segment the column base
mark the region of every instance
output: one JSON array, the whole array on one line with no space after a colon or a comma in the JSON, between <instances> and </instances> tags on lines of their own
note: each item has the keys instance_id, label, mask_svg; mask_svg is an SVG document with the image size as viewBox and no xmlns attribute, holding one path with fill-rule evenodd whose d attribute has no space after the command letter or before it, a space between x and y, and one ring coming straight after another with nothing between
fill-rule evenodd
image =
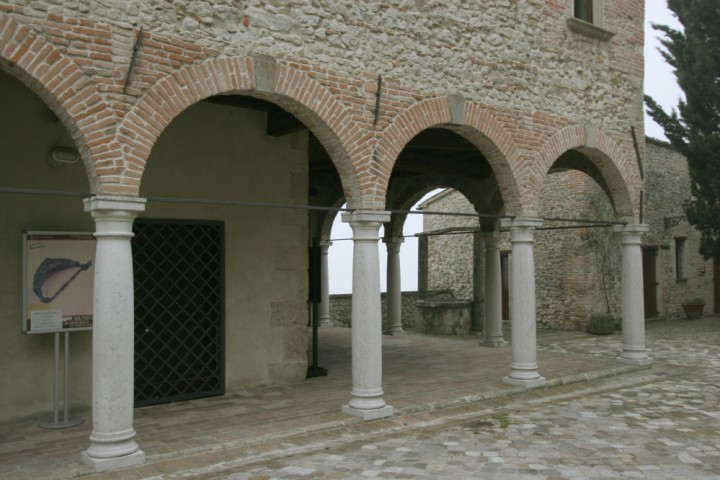
<instances>
[{"instance_id":1,"label":"column base","mask_svg":"<svg viewBox=\"0 0 720 480\"><path fill-rule=\"evenodd\" d=\"M387 335L393 336L396 335L404 335L406 332L404 330L400 329L401 330L393 330L385 331L384 334Z\"/></svg>"},{"instance_id":2,"label":"column base","mask_svg":"<svg viewBox=\"0 0 720 480\"><path fill-rule=\"evenodd\" d=\"M533 379L520 379L514 378L510 376L503 377L503 382L507 384L519 386L523 387L527 389L535 388L544 386L548 383L544 377L540 377Z\"/></svg>"},{"instance_id":3,"label":"column base","mask_svg":"<svg viewBox=\"0 0 720 480\"><path fill-rule=\"evenodd\" d=\"M482 347L497 348L509 347L509 342L501 339L488 339L486 340L482 340L478 345Z\"/></svg>"},{"instance_id":4,"label":"column base","mask_svg":"<svg viewBox=\"0 0 720 480\"><path fill-rule=\"evenodd\" d=\"M373 420L381 418L389 417L394 415L394 409L392 406L386 405L380 408L374 409L358 409L347 405L342 406L342 412L346 414L356 416L361 418L364 420Z\"/></svg>"},{"instance_id":5,"label":"column base","mask_svg":"<svg viewBox=\"0 0 720 480\"><path fill-rule=\"evenodd\" d=\"M131 454L118 457L102 458L92 457L88 455L86 451L81 452L81 461L86 464L94 468L96 472L103 472L140 465L145 462L145 455L142 450L138 450Z\"/></svg>"},{"instance_id":6,"label":"column base","mask_svg":"<svg viewBox=\"0 0 720 480\"><path fill-rule=\"evenodd\" d=\"M626 357L622 356L617 357L617 360L623 363L641 366L645 366L650 365L654 362L652 358L648 357L641 358L635 357Z\"/></svg>"},{"instance_id":7,"label":"column base","mask_svg":"<svg viewBox=\"0 0 720 480\"><path fill-rule=\"evenodd\" d=\"M334 322L328 319L321 319L319 322L319 327L332 327L334 326Z\"/></svg>"}]
</instances>

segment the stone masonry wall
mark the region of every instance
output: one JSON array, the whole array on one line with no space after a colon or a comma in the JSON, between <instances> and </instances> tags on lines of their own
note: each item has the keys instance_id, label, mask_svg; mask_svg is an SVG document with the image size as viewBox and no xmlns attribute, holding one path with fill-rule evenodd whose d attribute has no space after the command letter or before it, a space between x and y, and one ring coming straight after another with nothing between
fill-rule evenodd
<instances>
[{"instance_id":1,"label":"stone masonry wall","mask_svg":"<svg viewBox=\"0 0 720 480\"><path fill-rule=\"evenodd\" d=\"M330 317L335 326L351 327L352 294L336 294L330 296ZM417 292L403 291L401 297L401 316L403 329L414 329L416 312L415 305L418 298ZM387 316L386 293L381 293L383 328L386 327Z\"/></svg>"},{"instance_id":2,"label":"stone masonry wall","mask_svg":"<svg viewBox=\"0 0 720 480\"><path fill-rule=\"evenodd\" d=\"M584 329L590 313L604 313L608 308L615 317L620 318L621 278L621 245L608 227L588 227L573 229L551 229L568 223L547 221L535 234L536 286L537 322L540 327ZM659 315L666 317L683 316L681 302L692 297L704 297L707 313L713 307L713 264L698 254L699 234L684 218L683 201L690 199L690 185L686 160L666 143L647 138L645 223L650 224L650 230L643 238L643 246L658 248ZM541 216L548 218L583 218L591 220L613 220L612 206L606 194L589 176L577 171L568 170L547 175L542 195ZM472 235L431 235L428 250L429 265L428 289L447 288L452 290L456 298L472 300L472 267ZM472 212L472 207L459 192L447 190L425 203L427 211ZM424 220L424 232L435 232L458 226L470 226L474 221L460 217L426 216ZM685 276L677 278L675 262L675 238L685 238ZM508 233L502 233L502 250L512 250ZM607 301L603 284L602 261L606 264Z\"/></svg>"},{"instance_id":3,"label":"stone masonry wall","mask_svg":"<svg viewBox=\"0 0 720 480\"><path fill-rule=\"evenodd\" d=\"M99 79L107 92L115 94L114 80L127 70L135 32L141 25L148 35L145 47L158 46L163 54L148 58L147 50L140 52L138 89L147 86L170 69L208 55L235 56L266 54L296 62L321 66L329 72L343 72L353 76L382 74L420 90L437 94L457 92L472 100L515 110L553 112L575 120L592 120L609 130L626 130L627 123L638 121L638 92L642 87L642 28L634 19L643 17L643 2L636 0L604 0L605 28L617 34L609 45L569 31L563 19L572 16L572 1L549 1L545 0L474 2L463 0L319 1L297 0L216 0L212 1L124 0L81 1L77 0L14 0L0 2L0 13L5 12L30 23L57 44L64 45L86 73ZM352 102L353 91L369 88L361 79L345 85L347 102ZM407 94L397 90L400 99Z\"/></svg>"},{"instance_id":4,"label":"stone masonry wall","mask_svg":"<svg viewBox=\"0 0 720 480\"><path fill-rule=\"evenodd\" d=\"M178 113L206 96L228 93L250 94L274 101L312 129L335 160L342 176L352 176L345 185L350 206L383 209L389 172L396 157L398 133L414 136L401 122L426 127L448 122L448 98L461 98L467 102L459 113L510 156L512 171L527 177L508 200L534 214L537 177L527 163L538 161L539 148L552 150L560 131L568 127L559 140L579 144L586 140L584 126L592 126L590 137L612 153L624 177L613 181L628 184L630 195L623 207L628 216L640 189L633 166L626 160L634 154L629 134L632 125L642 133L643 0L603 0L605 29L616 35L606 42L571 30L565 21L573 16L573 1L544 0L475 2L465 0L319 1L230 1L104 0L95 2L48 0L0 0L0 65L29 85L38 85L38 91L67 126L86 162L92 163L90 183L99 193L138 195L145 163L157 136ZM133 47L142 26L143 35L130 76ZM497 178L508 188L514 187L509 169ZM375 107L379 75L383 80L377 119ZM384 127L396 125L384 138Z\"/></svg>"},{"instance_id":5,"label":"stone masonry wall","mask_svg":"<svg viewBox=\"0 0 720 480\"><path fill-rule=\"evenodd\" d=\"M702 297L705 301L705 312L712 312L714 303L713 292L713 260L704 260L698 252L700 234L686 221L683 203L691 199L690 181L686 159L668 144L657 140L648 139L646 148L648 153L647 161L646 187L648 192L646 199L646 221L651 227L649 232L645 235L643 243L659 247L659 265L661 314L671 317L684 316L680 303L694 297ZM679 279L675 266L676 250L676 238L685 238L685 274Z\"/></svg>"}]
</instances>

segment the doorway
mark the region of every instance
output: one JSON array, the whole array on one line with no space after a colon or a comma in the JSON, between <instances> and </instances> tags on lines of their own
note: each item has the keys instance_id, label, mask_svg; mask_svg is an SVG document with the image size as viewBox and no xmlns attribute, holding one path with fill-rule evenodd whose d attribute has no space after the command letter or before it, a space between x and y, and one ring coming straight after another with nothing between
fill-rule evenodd
<instances>
[{"instance_id":1,"label":"doorway","mask_svg":"<svg viewBox=\"0 0 720 480\"><path fill-rule=\"evenodd\" d=\"M224 394L224 226L222 222L163 220L142 220L135 221L134 230L135 236L132 241L135 297L135 407Z\"/></svg>"},{"instance_id":2,"label":"doorway","mask_svg":"<svg viewBox=\"0 0 720 480\"><path fill-rule=\"evenodd\" d=\"M642 250L644 303L645 319L658 317L658 295L657 264L658 247L643 247Z\"/></svg>"}]
</instances>

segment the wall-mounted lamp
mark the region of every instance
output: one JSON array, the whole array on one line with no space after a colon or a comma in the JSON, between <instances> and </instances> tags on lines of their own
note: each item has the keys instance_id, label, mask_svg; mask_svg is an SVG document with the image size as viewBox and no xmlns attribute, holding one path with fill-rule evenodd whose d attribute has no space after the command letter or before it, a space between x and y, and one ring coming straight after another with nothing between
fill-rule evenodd
<instances>
[{"instance_id":1,"label":"wall-mounted lamp","mask_svg":"<svg viewBox=\"0 0 720 480\"><path fill-rule=\"evenodd\" d=\"M77 162L80 158L78 151L73 148L67 147L54 147L50 153L52 160L59 163L64 164L73 164Z\"/></svg>"}]
</instances>

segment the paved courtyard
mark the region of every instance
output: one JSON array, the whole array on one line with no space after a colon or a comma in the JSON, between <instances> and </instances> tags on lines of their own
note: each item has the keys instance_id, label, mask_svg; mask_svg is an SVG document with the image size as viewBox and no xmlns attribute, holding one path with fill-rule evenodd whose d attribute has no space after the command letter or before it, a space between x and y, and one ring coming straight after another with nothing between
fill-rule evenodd
<instances>
[{"instance_id":1,"label":"paved courtyard","mask_svg":"<svg viewBox=\"0 0 720 480\"><path fill-rule=\"evenodd\" d=\"M3 478L218 479L460 479L469 478L516 479L608 479L619 478L672 479L720 479L720 317L709 317L693 321L682 320L650 322L647 329L647 343L655 364L649 369L619 369L614 360L620 345L620 334L600 338L577 332L541 332L538 341L540 371L550 379L551 387L528 391L504 388L499 380L508 368L509 349L479 349L473 339L441 339L412 335L385 339L387 369L393 371L400 363L406 372L408 396L387 388L387 400L398 408L397 416L372 422L358 422L336 413L321 414L330 389L326 383L335 381L332 372L340 369L348 340L343 329L331 329L335 346L326 345L327 366L337 364L322 383L303 382L318 391L314 397L308 391L274 390L240 396L137 410L139 439L150 460L146 466L114 473L90 475L78 464L67 466L67 458L55 471L40 463L31 468L21 462L3 471L2 461L12 462L0 440L0 472ZM465 368L425 365L408 351L439 344L442 350L457 344L456 355L469 355L477 349L489 357L471 358ZM474 364L483 358L498 372L495 379L475 383L473 394L461 374L479 375ZM173 423L204 416L206 425L177 425L179 436L194 430L198 441L185 443L184 451L171 441ZM213 425L213 416L228 424L227 411L250 408L241 432ZM328 400L339 405L349 392L343 384L339 397ZM86 432L78 432L78 445L86 445ZM267 404L266 415L254 398ZM304 402L316 402L320 413ZM427 372L417 375L412 365ZM423 389L425 396L413 403ZM293 409L293 401L303 402Z\"/></svg>"}]
</instances>

